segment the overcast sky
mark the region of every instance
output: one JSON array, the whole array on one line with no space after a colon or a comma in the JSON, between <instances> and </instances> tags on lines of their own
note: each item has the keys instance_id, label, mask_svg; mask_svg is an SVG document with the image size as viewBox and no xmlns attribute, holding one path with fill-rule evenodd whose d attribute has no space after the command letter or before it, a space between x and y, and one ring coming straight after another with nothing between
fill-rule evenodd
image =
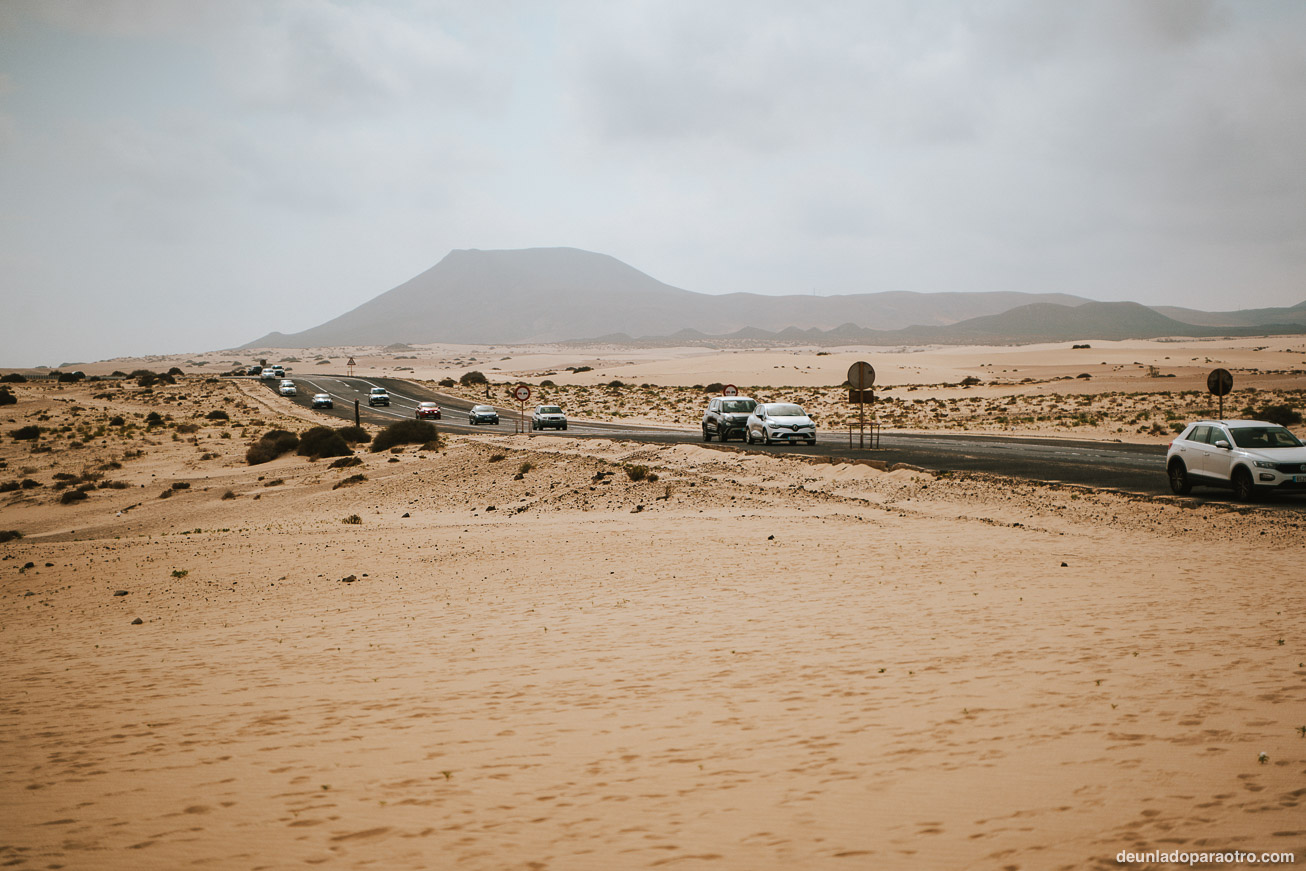
<instances>
[{"instance_id":1,"label":"overcast sky","mask_svg":"<svg viewBox=\"0 0 1306 871\"><path fill-rule=\"evenodd\" d=\"M271 331L313 327L428 269L454 248L576 247L609 254L669 284L700 292L1049 291L1211 309L1290 305L1306 300L1306 4L1297 0L1055 0L780 2L757 0L354 2L301 0L0 0L0 365L30 365L237 346Z\"/></svg>"}]
</instances>

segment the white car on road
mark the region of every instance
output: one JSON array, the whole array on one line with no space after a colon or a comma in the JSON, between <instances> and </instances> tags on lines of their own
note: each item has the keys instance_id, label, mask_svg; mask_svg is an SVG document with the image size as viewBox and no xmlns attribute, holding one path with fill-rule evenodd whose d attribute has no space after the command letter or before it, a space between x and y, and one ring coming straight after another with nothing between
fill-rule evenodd
<instances>
[{"instance_id":1,"label":"white car on road","mask_svg":"<svg viewBox=\"0 0 1306 871\"><path fill-rule=\"evenodd\" d=\"M285 396L297 396L297 389L293 381L289 379L285 379L280 382L279 391L280 395Z\"/></svg>"},{"instance_id":2,"label":"white car on road","mask_svg":"<svg viewBox=\"0 0 1306 871\"><path fill-rule=\"evenodd\" d=\"M1231 488L1238 500L1247 501L1262 493L1306 489L1306 445L1285 427L1269 422L1249 420L1203 420L1191 424L1170 444L1166 461L1171 488L1175 494L1188 494L1194 484Z\"/></svg>"},{"instance_id":3,"label":"white car on road","mask_svg":"<svg viewBox=\"0 0 1306 871\"><path fill-rule=\"evenodd\" d=\"M810 445L815 444L816 439L814 422L799 405L791 403L763 403L757 405L750 414L747 420L745 434L749 444L759 441L770 444L774 441L792 442L802 440Z\"/></svg>"}]
</instances>

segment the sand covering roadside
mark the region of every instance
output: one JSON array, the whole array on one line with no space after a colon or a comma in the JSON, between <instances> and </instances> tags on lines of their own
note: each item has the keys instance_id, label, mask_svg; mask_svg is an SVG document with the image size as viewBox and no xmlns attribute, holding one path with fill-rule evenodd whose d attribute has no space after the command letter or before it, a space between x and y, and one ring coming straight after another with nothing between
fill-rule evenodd
<instances>
[{"instance_id":1,"label":"sand covering roadside","mask_svg":"<svg viewBox=\"0 0 1306 871\"><path fill-rule=\"evenodd\" d=\"M46 486L0 495L0 526L25 535L0 546L0 684L6 689L0 748L0 860L21 868L367 868L1109 868L1123 848L1306 850L1303 686L1306 634L1300 566L1306 553L1302 516L1274 504L1244 509L1218 500L1147 500L1081 490L815 464L695 446L659 447L547 437L455 438L445 453L360 454L364 466L338 470L294 456L247 468L243 432L285 423L217 385L208 403L226 398L234 419L173 440L166 429L136 438L143 452L107 474L131 485L64 506L51 489L53 472L122 455L115 441L39 454L5 437L3 480L28 474ZM0 420L7 433L44 401L49 424L127 409L126 400L27 393ZM192 485L159 499L159 490L182 478ZM177 421L200 412L177 398Z\"/></svg>"}]
</instances>

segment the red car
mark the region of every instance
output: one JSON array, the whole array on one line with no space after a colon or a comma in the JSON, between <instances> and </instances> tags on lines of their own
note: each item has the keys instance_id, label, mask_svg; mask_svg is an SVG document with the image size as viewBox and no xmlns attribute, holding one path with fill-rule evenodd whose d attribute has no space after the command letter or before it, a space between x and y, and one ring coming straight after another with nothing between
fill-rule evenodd
<instances>
[{"instance_id":1,"label":"red car","mask_svg":"<svg viewBox=\"0 0 1306 871\"><path fill-rule=\"evenodd\" d=\"M433 419L437 420L441 419L441 410L438 404L433 402L422 402L418 404L416 411L416 418L420 420L423 419Z\"/></svg>"}]
</instances>

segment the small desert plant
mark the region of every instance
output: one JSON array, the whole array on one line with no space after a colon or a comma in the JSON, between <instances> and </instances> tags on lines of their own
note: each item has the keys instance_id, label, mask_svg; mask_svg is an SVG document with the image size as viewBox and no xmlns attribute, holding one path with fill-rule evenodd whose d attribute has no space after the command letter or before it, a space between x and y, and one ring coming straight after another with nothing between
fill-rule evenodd
<instances>
[{"instance_id":1,"label":"small desert plant","mask_svg":"<svg viewBox=\"0 0 1306 871\"><path fill-rule=\"evenodd\" d=\"M346 468L362 465L363 461L359 457L350 455L336 460L331 463L329 468L333 469Z\"/></svg>"},{"instance_id":2,"label":"small desert plant","mask_svg":"<svg viewBox=\"0 0 1306 871\"><path fill-rule=\"evenodd\" d=\"M119 415L114 415L109 422L109 426L116 427L121 427L125 425L125 420L123 416Z\"/></svg>"},{"instance_id":3,"label":"small desert plant","mask_svg":"<svg viewBox=\"0 0 1306 871\"><path fill-rule=\"evenodd\" d=\"M28 379L20 373L8 373L0 377L0 383L26 383Z\"/></svg>"},{"instance_id":4,"label":"small desert plant","mask_svg":"<svg viewBox=\"0 0 1306 871\"><path fill-rule=\"evenodd\" d=\"M61 504L69 504L76 501L85 500L87 496L86 492L79 489L65 491L61 496L59 500Z\"/></svg>"},{"instance_id":5,"label":"small desert plant","mask_svg":"<svg viewBox=\"0 0 1306 871\"><path fill-rule=\"evenodd\" d=\"M0 530L0 543L8 542L20 539L23 537L20 531L14 530Z\"/></svg>"},{"instance_id":6,"label":"small desert plant","mask_svg":"<svg viewBox=\"0 0 1306 871\"><path fill-rule=\"evenodd\" d=\"M397 445L408 444L424 444L437 438L438 432L434 424L428 421L406 420L391 425L375 437L370 448L372 452L380 452Z\"/></svg>"},{"instance_id":7,"label":"small desert plant","mask_svg":"<svg viewBox=\"0 0 1306 871\"><path fill-rule=\"evenodd\" d=\"M647 466L635 464L625 466L625 470L628 477L631 481L637 482L645 480L654 481L658 480L657 475L650 472Z\"/></svg>"},{"instance_id":8,"label":"small desert plant","mask_svg":"<svg viewBox=\"0 0 1306 871\"><path fill-rule=\"evenodd\" d=\"M221 409L216 409L209 412L205 417L210 420L221 420L225 421L230 419L228 412Z\"/></svg>"},{"instance_id":9,"label":"small desert plant","mask_svg":"<svg viewBox=\"0 0 1306 871\"><path fill-rule=\"evenodd\" d=\"M362 521L361 517L357 514L352 514L342 519L342 523L353 525L360 525Z\"/></svg>"},{"instance_id":10,"label":"small desert plant","mask_svg":"<svg viewBox=\"0 0 1306 871\"><path fill-rule=\"evenodd\" d=\"M355 474L347 478L343 479L335 484L332 489L339 489L343 487L356 485L365 482L367 479L365 475L361 474Z\"/></svg>"},{"instance_id":11,"label":"small desert plant","mask_svg":"<svg viewBox=\"0 0 1306 871\"><path fill-rule=\"evenodd\" d=\"M297 453L302 456L317 458L340 457L351 455L352 451L342 435L337 431L329 427L319 426L311 428L300 435Z\"/></svg>"},{"instance_id":12,"label":"small desert plant","mask_svg":"<svg viewBox=\"0 0 1306 871\"><path fill-rule=\"evenodd\" d=\"M340 427L336 430L346 442L350 444L356 444L367 443L373 440L371 434L365 429L360 426L351 426Z\"/></svg>"},{"instance_id":13,"label":"small desert plant","mask_svg":"<svg viewBox=\"0 0 1306 871\"><path fill-rule=\"evenodd\" d=\"M469 386L479 384L485 384L489 381L482 372L474 370L463 374L459 379L459 383L463 386Z\"/></svg>"},{"instance_id":14,"label":"small desert plant","mask_svg":"<svg viewBox=\"0 0 1306 871\"><path fill-rule=\"evenodd\" d=\"M506 458L505 454L496 452L488 458L488 462L497 462L501 461Z\"/></svg>"},{"instance_id":15,"label":"small desert plant","mask_svg":"<svg viewBox=\"0 0 1306 871\"><path fill-rule=\"evenodd\" d=\"M34 440L39 438L41 431L39 427L34 425L28 425L10 431L9 435L15 440Z\"/></svg>"},{"instance_id":16,"label":"small desert plant","mask_svg":"<svg viewBox=\"0 0 1306 871\"><path fill-rule=\"evenodd\" d=\"M1255 418L1287 427L1302 423L1303 415L1288 404L1265 404L1255 411Z\"/></svg>"},{"instance_id":17,"label":"small desert plant","mask_svg":"<svg viewBox=\"0 0 1306 871\"><path fill-rule=\"evenodd\" d=\"M188 570L172 570L171 575L174 579L183 579L189 574Z\"/></svg>"},{"instance_id":18,"label":"small desert plant","mask_svg":"<svg viewBox=\"0 0 1306 871\"><path fill-rule=\"evenodd\" d=\"M146 424L151 426L161 424L163 421L163 417L156 411L152 411L146 416L145 420Z\"/></svg>"},{"instance_id":19,"label":"small desert plant","mask_svg":"<svg viewBox=\"0 0 1306 871\"><path fill-rule=\"evenodd\" d=\"M439 386L447 388L455 386L457 382L454 381L454 379L446 377L438 382Z\"/></svg>"},{"instance_id":20,"label":"small desert plant","mask_svg":"<svg viewBox=\"0 0 1306 871\"><path fill-rule=\"evenodd\" d=\"M237 498L237 494L232 490L228 489L228 490L224 492L221 498L223 500L229 500Z\"/></svg>"},{"instance_id":21,"label":"small desert plant","mask_svg":"<svg viewBox=\"0 0 1306 871\"><path fill-rule=\"evenodd\" d=\"M15 404L18 402L17 397L7 389L0 390L0 406Z\"/></svg>"},{"instance_id":22,"label":"small desert plant","mask_svg":"<svg viewBox=\"0 0 1306 871\"><path fill-rule=\"evenodd\" d=\"M249 466L268 462L296 448L299 443L299 436L284 430L274 429L266 433L248 449L246 459Z\"/></svg>"},{"instance_id":23,"label":"small desert plant","mask_svg":"<svg viewBox=\"0 0 1306 871\"><path fill-rule=\"evenodd\" d=\"M284 479L280 478L276 478L264 482L263 487L269 487L280 486L285 483Z\"/></svg>"}]
</instances>

